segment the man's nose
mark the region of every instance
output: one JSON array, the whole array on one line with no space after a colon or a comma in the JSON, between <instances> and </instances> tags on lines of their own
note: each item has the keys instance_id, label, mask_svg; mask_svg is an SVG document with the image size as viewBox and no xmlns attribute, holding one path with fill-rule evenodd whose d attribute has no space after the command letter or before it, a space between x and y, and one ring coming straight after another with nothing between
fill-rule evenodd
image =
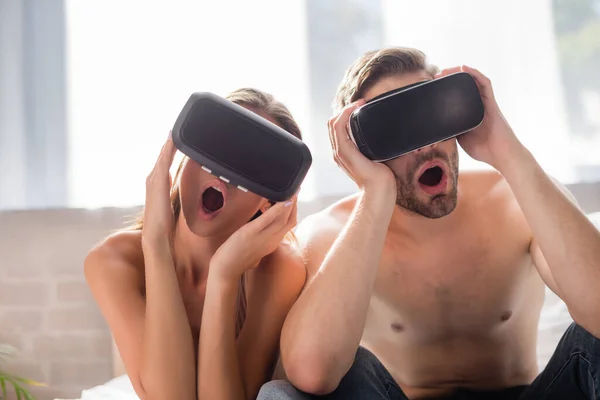
<instances>
[{"instance_id":1,"label":"man's nose","mask_svg":"<svg viewBox=\"0 0 600 400\"><path fill-rule=\"evenodd\" d=\"M433 143L433 144L417 149L417 152L420 152L424 150L428 150L434 148L437 144L438 143Z\"/></svg>"}]
</instances>

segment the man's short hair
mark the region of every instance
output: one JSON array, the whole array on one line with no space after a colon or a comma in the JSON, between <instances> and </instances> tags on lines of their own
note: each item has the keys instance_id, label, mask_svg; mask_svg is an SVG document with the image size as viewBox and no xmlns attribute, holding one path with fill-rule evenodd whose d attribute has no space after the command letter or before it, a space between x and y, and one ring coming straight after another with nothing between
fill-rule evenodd
<instances>
[{"instance_id":1,"label":"man's short hair","mask_svg":"<svg viewBox=\"0 0 600 400\"><path fill-rule=\"evenodd\" d=\"M436 66L428 64L425 54L417 49L402 47L390 47L382 49L368 52L361 57L347 70L343 79L337 90L334 107L337 113L345 106L361 98L367 90L375 84L380 79L393 75L420 71L424 71L429 74L433 79L439 70Z\"/></svg>"}]
</instances>

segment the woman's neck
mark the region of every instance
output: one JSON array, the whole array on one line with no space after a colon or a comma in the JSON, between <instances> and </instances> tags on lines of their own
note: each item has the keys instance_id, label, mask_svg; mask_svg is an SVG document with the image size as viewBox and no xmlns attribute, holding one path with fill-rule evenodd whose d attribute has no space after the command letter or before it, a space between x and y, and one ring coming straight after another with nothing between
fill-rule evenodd
<instances>
[{"instance_id":1,"label":"woman's neck","mask_svg":"<svg viewBox=\"0 0 600 400\"><path fill-rule=\"evenodd\" d=\"M211 258L217 250L226 239L219 237L199 237L189 230L188 225L181 214L174 229L173 246L173 256L176 269L191 273L191 275L202 281L207 279L209 266Z\"/></svg>"}]
</instances>

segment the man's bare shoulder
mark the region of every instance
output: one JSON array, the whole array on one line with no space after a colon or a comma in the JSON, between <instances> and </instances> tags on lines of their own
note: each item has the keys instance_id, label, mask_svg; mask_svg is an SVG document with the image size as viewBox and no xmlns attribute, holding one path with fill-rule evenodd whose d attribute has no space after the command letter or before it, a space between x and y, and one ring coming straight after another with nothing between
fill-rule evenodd
<instances>
[{"instance_id":1,"label":"man's bare shoulder","mask_svg":"<svg viewBox=\"0 0 600 400\"><path fill-rule=\"evenodd\" d=\"M345 197L330 205L324 209L303 219L296 229L295 233L300 243L301 247L310 242L316 240L324 239L331 236L337 236L343 228L348 220L353 210L359 194L354 194L349 196Z\"/></svg>"},{"instance_id":2,"label":"man's bare shoulder","mask_svg":"<svg viewBox=\"0 0 600 400\"><path fill-rule=\"evenodd\" d=\"M107 277L116 279L127 277L143 282L144 268L144 262L141 244L141 231L127 230L122 230L108 236L98 243L91 249L86 257L84 264L85 275L88 281Z\"/></svg>"},{"instance_id":3,"label":"man's bare shoulder","mask_svg":"<svg viewBox=\"0 0 600 400\"><path fill-rule=\"evenodd\" d=\"M278 246L275 251L264 258L261 263L261 268L249 271L250 275L254 272L261 273L266 273L271 276L275 276L285 281L294 280L301 280L303 285L306 274L306 271L302 259L300 250L295 242L288 240L283 240Z\"/></svg>"},{"instance_id":4,"label":"man's bare shoulder","mask_svg":"<svg viewBox=\"0 0 600 400\"><path fill-rule=\"evenodd\" d=\"M462 212L475 218L481 229L488 229L500 232L502 227L511 233L507 237L527 243L531 240L531 230L514 194L505 178L497 170L485 171L462 171L459 180L459 199L464 204L461 208Z\"/></svg>"},{"instance_id":5,"label":"man's bare shoulder","mask_svg":"<svg viewBox=\"0 0 600 400\"><path fill-rule=\"evenodd\" d=\"M470 204L476 199L476 203L489 204L497 204L498 202L508 204L515 201L514 195L504 177L497 170L469 170L465 171L461 171L459 175L459 189L461 193Z\"/></svg>"}]
</instances>

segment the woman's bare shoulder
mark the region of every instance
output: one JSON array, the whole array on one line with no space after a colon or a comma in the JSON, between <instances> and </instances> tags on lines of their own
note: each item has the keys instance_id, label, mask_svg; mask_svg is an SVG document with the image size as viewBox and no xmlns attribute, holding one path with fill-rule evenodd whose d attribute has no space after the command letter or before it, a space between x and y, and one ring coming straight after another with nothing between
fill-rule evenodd
<instances>
[{"instance_id":1,"label":"woman's bare shoulder","mask_svg":"<svg viewBox=\"0 0 600 400\"><path fill-rule=\"evenodd\" d=\"M103 279L124 279L133 280L140 284L144 283L144 262L141 244L141 231L128 230L124 230L111 234L98 243L91 249L86 257L84 264L85 275L88 280Z\"/></svg>"}]
</instances>

